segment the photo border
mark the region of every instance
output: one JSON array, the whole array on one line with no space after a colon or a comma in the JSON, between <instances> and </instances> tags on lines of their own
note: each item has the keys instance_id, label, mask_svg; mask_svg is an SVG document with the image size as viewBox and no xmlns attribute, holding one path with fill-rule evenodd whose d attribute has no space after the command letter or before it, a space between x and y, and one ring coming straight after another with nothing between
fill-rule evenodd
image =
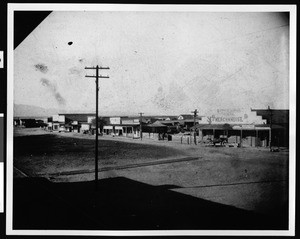
<instances>
[{"instance_id":1,"label":"photo border","mask_svg":"<svg viewBox=\"0 0 300 239\"><path fill-rule=\"evenodd\" d=\"M138 236L142 235L153 236L161 235L190 236L240 236L244 235L251 236L295 236L295 198L296 158L296 143L295 145L296 133L296 10L297 6L292 4L286 5L203 5L199 4L181 5L135 4L61 4L54 3L44 4L35 3L33 4L16 3L9 3L7 11L8 22L7 31L8 40L7 47L7 131L6 190L6 231L7 235L59 235L96 236ZM14 33L14 11L144 11L149 12L153 11L158 12L252 12L283 12L285 11L290 13L290 31L289 40L290 46L289 53L290 67L289 96L290 125L289 134L289 218L289 230L154 230L136 230L138 231L123 230L114 231L108 230L44 230L13 230L13 205L12 201L13 197L13 106L14 98L13 91L14 81L13 77L14 69L14 49L13 45Z\"/></svg>"}]
</instances>

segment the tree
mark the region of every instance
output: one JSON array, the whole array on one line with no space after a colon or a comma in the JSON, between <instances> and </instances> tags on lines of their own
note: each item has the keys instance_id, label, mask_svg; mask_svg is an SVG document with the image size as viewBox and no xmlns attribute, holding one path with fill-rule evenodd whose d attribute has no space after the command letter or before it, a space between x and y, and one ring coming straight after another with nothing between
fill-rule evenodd
<instances>
[{"instance_id":1,"label":"tree","mask_svg":"<svg viewBox=\"0 0 300 239\"><path fill-rule=\"evenodd\" d=\"M107 123L106 119L102 117L98 117L98 128L99 126L101 133L102 131L104 126L108 124ZM92 119L91 123L93 124L91 125L95 127L96 125L96 118L94 118L95 119Z\"/></svg>"}]
</instances>

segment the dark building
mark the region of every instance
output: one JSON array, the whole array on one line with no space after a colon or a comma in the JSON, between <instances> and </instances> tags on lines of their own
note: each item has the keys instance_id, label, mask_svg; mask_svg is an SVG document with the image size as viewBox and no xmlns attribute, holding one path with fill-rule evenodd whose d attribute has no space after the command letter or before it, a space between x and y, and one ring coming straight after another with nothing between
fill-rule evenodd
<instances>
[{"instance_id":1,"label":"dark building","mask_svg":"<svg viewBox=\"0 0 300 239\"><path fill-rule=\"evenodd\" d=\"M260 116L267 121L267 124L270 125L272 133L272 145L288 147L289 145L289 110L273 109L251 109L251 111L255 111L258 116Z\"/></svg>"}]
</instances>

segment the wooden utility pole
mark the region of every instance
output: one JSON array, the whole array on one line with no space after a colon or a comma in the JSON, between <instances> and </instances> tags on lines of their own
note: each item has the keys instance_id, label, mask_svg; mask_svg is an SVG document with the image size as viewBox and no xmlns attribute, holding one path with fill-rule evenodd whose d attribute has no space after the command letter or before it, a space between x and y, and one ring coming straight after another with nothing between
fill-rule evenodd
<instances>
[{"instance_id":1,"label":"wooden utility pole","mask_svg":"<svg viewBox=\"0 0 300 239\"><path fill-rule=\"evenodd\" d=\"M190 113L193 113L194 114L193 119L194 117L194 141L195 145L197 145L196 134L196 120L197 114L198 112L196 108L195 110Z\"/></svg>"},{"instance_id":2,"label":"wooden utility pole","mask_svg":"<svg viewBox=\"0 0 300 239\"><path fill-rule=\"evenodd\" d=\"M269 142L270 152L272 149L272 118L273 114L271 109L269 105L268 107L270 119L270 123L269 121L270 126L269 137Z\"/></svg>"},{"instance_id":3,"label":"wooden utility pole","mask_svg":"<svg viewBox=\"0 0 300 239\"><path fill-rule=\"evenodd\" d=\"M140 117L140 137L142 141L142 115L145 113L139 113Z\"/></svg>"},{"instance_id":4,"label":"wooden utility pole","mask_svg":"<svg viewBox=\"0 0 300 239\"><path fill-rule=\"evenodd\" d=\"M96 75L91 76L87 75L85 77L95 78L96 79L95 83L96 81L96 129L95 148L95 185L97 191L98 173L98 101L99 83L99 78L109 78L109 76L105 76L99 75L99 70L105 69L109 69L109 67L99 67L98 65L95 67L85 67L85 69L97 70L96 71Z\"/></svg>"}]
</instances>

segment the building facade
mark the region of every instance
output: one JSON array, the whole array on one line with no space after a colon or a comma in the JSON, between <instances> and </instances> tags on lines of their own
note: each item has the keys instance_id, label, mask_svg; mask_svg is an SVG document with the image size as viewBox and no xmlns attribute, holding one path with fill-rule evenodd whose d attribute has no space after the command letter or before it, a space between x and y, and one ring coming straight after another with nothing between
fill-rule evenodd
<instances>
[{"instance_id":1,"label":"building facade","mask_svg":"<svg viewBox=\"0 0 300 239\"><path fill-rule=\"evenodd\" d=\"M271 125L266 118L256 110L248 109L218 109L215 113L202 117L202 119L198 121L199 124L193 129L197 131L200 141L204 141L218 139L225 139L228 143L246 147L249 146L254 147L259 146L263 147L278 146L284 146L284 144L278 140L281 135L284 135L286 131L281 125L273 123Z\"/></svg>"}]
</instances>

